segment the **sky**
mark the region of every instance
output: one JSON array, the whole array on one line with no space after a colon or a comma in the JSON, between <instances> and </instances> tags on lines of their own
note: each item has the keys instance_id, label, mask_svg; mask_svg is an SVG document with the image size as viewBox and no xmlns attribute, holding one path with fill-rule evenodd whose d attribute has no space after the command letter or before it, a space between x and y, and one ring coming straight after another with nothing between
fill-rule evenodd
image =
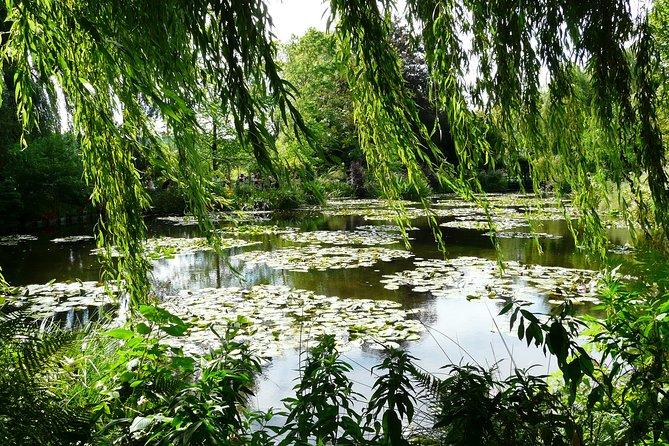
<instances>
[{"instance_id":1,"label":"sky","mask_svg":"<svg viewBox=\"0 0 669 446\"><path fill-rule=\"evenodd\" d=\"M327 22L329 15L329 8L327 0L268 0L268 4L269 12L274 22L274 31L278 39L285 42L289 40L292 35L300 36L304 34L309 28L313 27L322 31L326 30ZM398 11L404 11L405 0L396 0L396 7Z\"/></svg>"},{"instance_id":2,"label":"sky","mask_svg":"<svg viewBox=\"0 0 669 446\"><path fill-rule=\"evenodd\" d=\"M325 30L327 21L329 14L329 9L326 2L319 0L269 0L268 5L269 11L274 23L274 31L280 41L288 41L293 34L299 36L303 35L310 26L320 30Z\"/></svg>"}]
</instances>

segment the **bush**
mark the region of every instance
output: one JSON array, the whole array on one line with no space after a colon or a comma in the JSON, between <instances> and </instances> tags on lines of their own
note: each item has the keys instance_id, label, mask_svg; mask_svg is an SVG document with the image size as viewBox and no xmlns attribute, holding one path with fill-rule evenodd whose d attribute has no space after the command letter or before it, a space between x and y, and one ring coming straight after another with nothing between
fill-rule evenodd
<instances>
[{"instance_id":1,"label":"bush","mask_svg":"<svg viewBox=\"0 0 669 446\"><path fill-rule=\"evenodd\" d=\"M319 176L316 180L322 193L325 198L339 198L352 197L356 196L356 191L355 189L347 177L347 173L342 166L332 169L328 172Z\"/></svg>"},{"instance_id":2,"label":"bush","mask_svg":"<svg viewBox=\"0 0 669 446\"><path fill-rule=\"evenodd\" d=\"M53 134L32 140L23 151L18 144L9 148L6 161L0 173L0 218L3 224L13 224L47 218L49 219L79 214L89 206L90 189L86 186L83 176L83 168L79 153L78 143L72 134Z\"/></svg>"},{"instance_id":3,"label":"bush","mask_svg":"<svg viewBox=\"0 0 669 446\"><path fill-rule=\"evenodd\" d=\"M433 190L427 181L422 181L418 184L418 188L415 187L406 182L401 183L401 188L399 192L400 198L406 200L419 201L423 198L428 197L433 194Z\"/></svg>"},{"instance_id":4,"label":"bush","mask_svg":"<svg viewBox=\"0 0 669 446\"><path fill-rule=\"evenodd\" d=\"M187 205L182 193L176 185L170 185L164 188L159 188L149 191L149 195L151 202L151 213L158 215L184 214L187 210Z\"/></svg>"},{"instance_id":5,"label":"bush","mask_svg":"<svg viewBox=\"0 0 669 446\"><path fill-rule=\"evenodd\" d=\"M257 187L251 184L243 183L236 185L233 198L233 203L237 208L247 210L293 210L305 205L315 205L324 203L324 186L317 181L296 181L286 182L277 187Z\"/></svg>"},{"instance_id":6,"label":"bush","mask_svg":"<svg viewBox=\"0 0 669 446\"><path fill-rule=\"evenodd\" d=\"M480 172L478 178L482 188L486 192L507 192L509 189L509 183L506 172L502 169L497 169L495 170Z\"/></svg>"}]
</instances>

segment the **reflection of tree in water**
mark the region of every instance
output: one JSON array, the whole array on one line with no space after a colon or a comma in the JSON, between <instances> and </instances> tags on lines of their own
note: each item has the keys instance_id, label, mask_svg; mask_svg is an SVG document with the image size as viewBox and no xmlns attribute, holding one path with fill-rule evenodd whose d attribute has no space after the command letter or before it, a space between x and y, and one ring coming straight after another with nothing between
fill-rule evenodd
<instances>
[{"instance_id":1,"label":"reflection of tree in water","mask_svg":"<svg viewBox=\"0 0 669 446\"><path fill-rule=\"evenodd\" d=\"M213 252L202 252L190 255L184 255L154 263L152 282L159 296L176 294L179 290L212 287L216 288L236 286L241 287L249 287L256 284L266 283L283 284L280 273L268 267L261 265L246 268L241 262L229 260L228 256L242 252L242 249L232 249L225 256L220 256Z\"/></svg>"}]
</instances>

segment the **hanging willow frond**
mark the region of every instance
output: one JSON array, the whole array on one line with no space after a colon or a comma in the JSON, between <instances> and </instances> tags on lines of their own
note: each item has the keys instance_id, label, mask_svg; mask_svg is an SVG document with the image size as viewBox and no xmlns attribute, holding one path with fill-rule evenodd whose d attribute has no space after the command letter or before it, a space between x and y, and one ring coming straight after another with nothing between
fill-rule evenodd
<instances>
[{"instance_id":1,"label":"hanging willow frond","mask_svg":"<svg viewBox=\"0 0 669 446\"><path fill-rule=\"evenodd\" d=\"M194 147L195 135L200 127L194 110L205 94L212 92L231 115L240 140L254 153L261 166L271 170L270 155L274 142L265 125L266 105L253 91L258 89L270 96L286 122L290 120L298 130L305 125L291 102L292 90L280 77L267 8L263 1L196 1L170 0L166 2L105 0L100 2L35 0L25 1L7 1L0 11L0 19L11 25L0 46L0 60L12 63L15 68L15 84L18 112L26 129L34 124L29 80L35 73L56 79L72 108L74 131L80 138L86 179L92 187L92 202L100 207L99 244L107 248L106 273L125 283L135 301L145 299L149 291L146 275L148 264L143 255L142 241L147 236L142 214L150 205L138 166L160 162L178 183L205 229L212 229L207 217L212 205L207 183L198 172L198 162ZM172 135L171 142L177 149L177 157L171 155L168 141L157 133L153 113L156 109ZM110 246L115 246L121 255L117 263L111 261Z\"/></svg>"},{"instance_id":2,"label":"hanging willow frond","mask_svg":"<svg viewBox=\"0 0 669 446\"><path fill-rule=\"evenodd\" d=\"M475 173L494 159L503 159L507 165L519 169L519 159L528 159L537 191L541 184L567 185L574 192L574 201L582 210L583 241L600 254L605 254L605 241L598 209L609 200L610 184L617 186L620 205L624 213L628 206L621 191L627 186L638 204L636 219L647 235L655 224L667 235L669 231L666 209L669 196L665 154L657 117L657 53L645 10L635 16L628 1L585 2L488 0L408 0L405 16L422 39L431 76L432 99L448 121L457 148L459 178L467 180L461 189L476 190ZM397 62L383 34L384 17L395 2L383 2L385 11L375 3L330 1L340 34L349 40L353 65L360 70L352 76L354 85L363 85L371 91L359 96L367 108L360 142L390 148L389 153L405 153L417 146L410 136L401 136L416 123L396 91L401 83L393 73ZM503 143L492 149L483 136L493 127L505 138ZM379 147L365 151L373 165L384 165L377 159L390 156ZM368 107L393 110L384 117ZM476 112L487 114L488 119L476 120ZM415 161L406 155L401 159L411 164ZM380 136L369 129L384 129Z\"/></svg>"},{"instance_id":3,"label":"hanging willow frond","mask_svg":"<svg viewBox=\"0 0 669 446\"><path fill-rule=\"evenodd\" d=\"M581 207L586 240L594 250L604 253L602 224L597 211L609 199L610 183L616 184L622 209L628 208L621 190L628 188L637 204L635 219L649 236L655 226L669 234L667 167L657 114L657 50L645 10L634 16L629 1L569 2L554 0L407 0L406 18L422 39L431 78L431 96L454 139L458 160L453 166L430 141L429 132L420 122L414 101L404 85L399 59L389 40L393 1L329 0L349 75L361 147L387 198L396 198L401 180L418 189L427 171L435 172L442 183L470 199L480 188L476 172L500 158L518 171L520 160L528 159L536 188L547 183L572 188L575 203ZM26 129L35 124L31 87L34 76L57 79L72 110L74 130L80 138L86 178L93 188L92 201L100 207L99 244L109 247L115 244L122 255L117 263L106 260L111 276L125 283L136 301L148 295L147 265L141 245L146 232L141 212L151 205L143 187L141 165L160 163L176 179L206 231L212 228L206 217L212 205L208 182L200 177L194 147L200 125L195 110L212 96L231 117L239 139L263 166L271 172L274 140L265 124L272 104L285 124L304 131L304 124L292 101L294 89L280 77L267 7L264 1L206 0L102 0L98 1L6 0L1 7L0 63L10 63L15 73L13 87L20 119ZM170 141L158 134L153 116L157 113L169 130ZM495 130L503 141L492 148L486 136ZM406 175L395 175L398 166Z\"/></svg>"}]
</instances>

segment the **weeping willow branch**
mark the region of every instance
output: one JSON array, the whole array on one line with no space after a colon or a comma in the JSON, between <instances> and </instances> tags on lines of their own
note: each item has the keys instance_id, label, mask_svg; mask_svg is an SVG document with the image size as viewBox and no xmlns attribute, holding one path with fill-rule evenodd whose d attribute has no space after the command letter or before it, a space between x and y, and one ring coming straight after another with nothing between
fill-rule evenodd
<instances>
[{"instance_id":1,"label":"weeping willow branch","mask_svg":"<svg viewBox=\"0 0 669 446\"><path fill-rule=\"evenodd\" d=\"M202 227L211 235L212 226L208 217L212 204L209 186L198 172L199 161L195 153L194 140L201 127L194 111L207 94L213 94L232 117L240 140L256 157L261 165L271 171L270 154L273 149L273 139L265 126L266 102L258 98L257 89L272 98L285 122L290 121L298 130L305 125L291 101L292 89L280 78L267 8L263 1L196 1L170 0L166 2L105 0L100 2L32 0L28 1L8 1L1 11L10 25L8 34L3 34L0 59L16 66L16 93L18 113L25 129L35 126L29 79L36 74L57 80L72 108L74 130L80 139L86 179L92 187L92 202L99 207L98 243L106 248L105 277L123 282L136 302L147 299L149 288L147 276L149 265L143 254L143 242L147 232L141 215L150 205L143 183L144 178L139 166L159 164L179 184ZM173 146L156 129L156 112L168 128ZM111 246L121 254L117 261L111 261Z\"/></svg>"},{"instance_id":2,"label":"weeping willow branch","mask_svg":"<svg viewBox=\"0 0 669 446\"><path fill-rule=\"evenodd\" d=\"M521 160L529 161L535 191L549 183L557 190L570 189L582 215L578 231L593 250L604 255L603 226L598 210L609 200L610 183L615 185L621 209L629 204L622 191L628 189L636 206L634 218L648 237L657 232L669 234L669 197L666 160L657 109L658 71L657 24L649 27L646 11L634 17L628 1L566 2L555 0L408 0L405 15L424 45L431 78L431 98L453 135L459 162L451 165L431 142L430 131L419 122L416 105L405 87L398 55L389 42L392 1L330 0L353 95L361 147L386 196L396 200L401 180L419 191L429 170L444 184L469 199L480 190L476 173L500 160L518 174ZM7 0L0 11L4 20L0 40L0 63L10 64L15 72L15 95L20 121L26 130L36 125L32 87L34 78L55 79L62 88L73 115L74 129L81 142L86 179L93 187L92 200L101 209L98 242L109 249L114 244L122 255L117 264L107 258L107 277L125 282L134 300L145 300L149 291L142 242L147 233L141 214L151 205L143 186L144 175L139 166L161 164L184 192L203 229L210 233L208 214L212 204L207 181L201 179L194 143L202 126L195 111L211 96L232 119L238 138L266 170L273 172L274 139L266 124L274 106L285 125L304 132L304 123L292 102L294 88L280 77L268 10L263 0L164 0L105 0L97 1ZM155 114L168 126L170 140L157 132ZM490 145L487 134L500 134L501 144ZM402 168L406 180L394 174Z\"/></svg>"}]
</instances>

